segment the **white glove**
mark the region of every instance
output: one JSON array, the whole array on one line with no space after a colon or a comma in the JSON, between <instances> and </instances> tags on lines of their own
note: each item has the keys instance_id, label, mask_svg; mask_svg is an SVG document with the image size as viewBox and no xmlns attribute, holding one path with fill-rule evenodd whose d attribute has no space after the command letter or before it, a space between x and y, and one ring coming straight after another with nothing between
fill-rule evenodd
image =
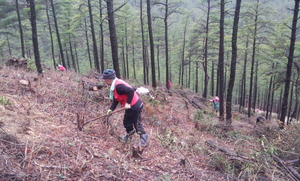
<instances>
[{"instance_id":1,"label":"white glove","mask_svg":"<svg viewBox=\"0 0 300 181\"><path fill-rule=\"evenodd\" d=\"M130 109L131 108L130 104L126 103L125 105L125 109Z\"/></svg>"}]
</instances>

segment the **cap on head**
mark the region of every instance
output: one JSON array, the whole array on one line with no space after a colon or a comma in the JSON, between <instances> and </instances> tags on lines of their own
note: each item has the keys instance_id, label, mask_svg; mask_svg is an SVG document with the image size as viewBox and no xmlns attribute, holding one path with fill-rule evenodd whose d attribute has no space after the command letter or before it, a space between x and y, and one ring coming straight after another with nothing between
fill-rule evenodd
<instances>
[{"instance_id":1,"label":"cap on head","mask_svg":"<svg viewBox=\"0 0 300 181\"><path fill-rule=\"evenodd\" d=\"M112 69L106 69L103 73L101 77L103 79L115 79L116 78L116 74L114 70Z\"/></svg>"}]
</instances>

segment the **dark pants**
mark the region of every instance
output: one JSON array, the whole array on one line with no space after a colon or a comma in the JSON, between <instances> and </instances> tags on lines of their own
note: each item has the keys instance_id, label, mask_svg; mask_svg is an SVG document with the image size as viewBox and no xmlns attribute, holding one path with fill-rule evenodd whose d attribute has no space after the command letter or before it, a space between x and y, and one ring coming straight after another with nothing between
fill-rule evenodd
<instances>
[{"instance_id":1,"label":"dark pants","mask_svg":"<svg viewBox=\"0 0 300 181\"><path fill-rule=\"evenodd\" d=\"M142 134L146 134L142 124L141 116L142 108L143 110L143 105L141 100L139 100L136 104L131 107L131 109L129 109L125 110L124 118L123 120L123 124L125 128L127 133L128 133L134 130L135 129L137 133L141 135Z\"/></svg>"},{"instance_id":2,"label":"dark pants","mask_svg":"<svg viewBox=\"0 0 300 181\"><path fill-rule=\"evenodd\" d=\"M262 116L258 116L256 120L256 124L266 119Z\"/></svg>"}]
</instances>

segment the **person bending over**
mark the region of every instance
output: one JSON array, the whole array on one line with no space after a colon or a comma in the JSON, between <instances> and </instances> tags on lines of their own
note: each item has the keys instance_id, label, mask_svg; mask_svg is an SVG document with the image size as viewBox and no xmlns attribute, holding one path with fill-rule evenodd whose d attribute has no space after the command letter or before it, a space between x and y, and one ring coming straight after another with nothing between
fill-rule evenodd
<instances>
[{"instance_id":1,"label":"person bending over","mask_svg":"<svg viewBox=\"0 0 300 181\"><path fill-rule=\"evenodd\" d=\"M143 102L135 91L129 84L122 80L117 78L114 69L106 69L103 73L102 78L106 84L110 86L110 93L109 98L113 100L113 101L107 113L108 117L112 113L120 102L121 107L125 107L125 113L123 119L123 124L125 129L127 133L125 136L121 136L120 139L122 142L126 142L136 133L140 135L140 140L141 146L147 146L148 136L145 131L143 125L142 126L141 114L143 107Z\"/></svg>"}]
</instances>

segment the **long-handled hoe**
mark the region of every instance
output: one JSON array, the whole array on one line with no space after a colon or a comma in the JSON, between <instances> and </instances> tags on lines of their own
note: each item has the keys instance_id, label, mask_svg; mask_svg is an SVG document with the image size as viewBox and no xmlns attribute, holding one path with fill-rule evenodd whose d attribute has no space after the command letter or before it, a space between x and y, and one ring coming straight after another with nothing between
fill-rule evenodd
<instances>
[{"instance_id":1,"label":"long-handled hoe","mask_svg":"<svg viewBox=\"0 0 300 181\"><path fill-rule=\"evenodd\" d=\"M82 131L84 126L85 125L92 122L102 118L107 117L107 114L103 115L100 116L92 119L86 122L84 122L84 117L82 115L78 114L77 115L77 126L80 131ZM125 110L125 108L121 108L112 112L110 113L112 114Z\"/></svg>"},{"instance_id":2,"label":"long-handled hoe","mask_svg":"<svg viewBox=\"0 0 300 181\"><path fill-rule=\"evenodd\" d=\"M77 115L77 126L80 131L82 131L84 126L85 125L94 121L105 117L107 118L106 121L106 125L108 126L110 125L108 121L108 117L107 114L94 118L86 122L84 122L84 117L82 115L78 114ZM146 147L142 147L138 145L133 145L131 146L132 148L132 157L138 158L142 158L142 156L141 156L145 148ZM123 110L125 110L125 108L121 108L121 109L116 110L110 113L113 114L119 112ZM115 134L114 131L113 133ZM111 131L113 131L112 129Z\"/></svg>"}]
</instances>

